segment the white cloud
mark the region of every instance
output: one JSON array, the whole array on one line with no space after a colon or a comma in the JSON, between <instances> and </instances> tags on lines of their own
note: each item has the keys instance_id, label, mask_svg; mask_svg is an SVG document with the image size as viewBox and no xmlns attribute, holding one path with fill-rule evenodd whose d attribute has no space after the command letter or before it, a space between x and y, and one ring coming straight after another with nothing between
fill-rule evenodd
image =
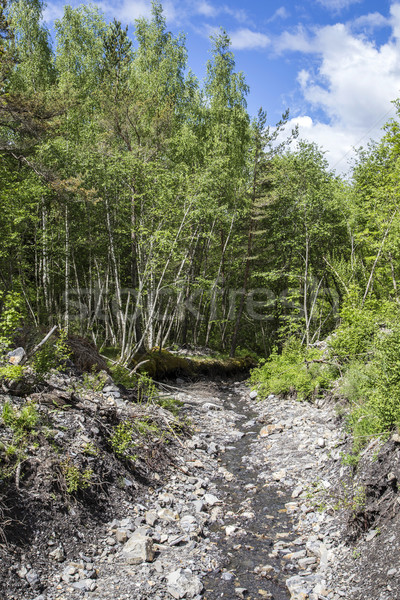
<instances>
[{"instance_id":1,"label":"white cloud","mask_svg":"<svg viewBox=\"0 0 400 600\"><path fill-rule=\"evenodd\" d=\"M119 20L123 23L132 24L137 19L141 17L149 17L151 13L151 7L150 2L143 0L123 0L120 4L104 3L104 11L107 15L111 15Z\"/></svg>"},{"instance_id":2,"label":"white cloud","mask_svg":"<svg viewBox=\"0 0 400 600\"><path fill-rule=\"evenodd\" d=\"M317 0L318 3L329 10L331 10L337 12L341 10L349 7L350 5L362 2L364 0Z\"/></svg>"},{"instance_id":3,"label":"white cloud","mask_svg":"<svg viewBox=\"0 0 400 600\"><path fill-rule=\"evenodd\" d=\"M299 70L297 78L302 98L294 112L301 116L296 119L299 123L301 136L316 142L329 150L327 157L331 165L342 171L346 169L346 159L353 155L352 146L366 145L369 139L378 139L382 136L381 128L395 112L392 101L400 96L400 4L396 4L391 7L390 23L392 30L392 37L380 45L367 39L364 35L356 35L352 28L352 23L345 25L340 23L315 29L311 32L301 29L294 32L286 32L274 41L274 47L278 52L291 51L306 53L309 57L309 67ZM372 18L367 16L366 22L380 23L381 19L376 16ZM307 116L310 114L318 115L318 119Z\"/></svg>"},{"instance_id":4,"label":"white cloud","mask_svg":"<svg viewBox=\"0 0 400 600\"><path fill-rule=\"evenodd\" d=\"M62 17L64 12L64 6L55 4L50 2L51 3L46 4L43 13L43 20L47 25Z\"/></svg>"},{"instance_id":5,"label":"white cloud","mask_svg":"<svg viewBox=\"0 0 400 600\"><path fill-rule=\"evenodd\" d=\"M325 27L318 31L315 40L315 48L323 57L317 69L309 72L309 80L301 82L303 95L309 103L323 110L331 120L345 122L354 127L364 128L389 109L390 101L398 96L400 83L399 46L391 41L378 48L366 39L353 36L343 24Z\"/></svg>"},{"instance_id":6,"label":"white cloud","mask_svg":"<svg viewBox=\"0 0 400 600\"><path fill-rule=\"evenodd\" d=\"M212 5L206 1L202 1L197 3L195 9L197 13L206 17L213 17L217 15L218 14L218 10Z\"/></svg>"},{"instance_id":7,"label":"white cloud","mask_svg":"<svg viewBox=\"0 0 400 600\"><path fill-rule=\"evenodd\" d=\"M233 9L229 6L228 5L224 5L220 11L231 16L237 21L240 23L250 23L250 21L247 12L243 9Z\"/></svg>"},{"instance_id":8,"label":"white cloud","mask_svg":"<svg viewBox=\"0 0 400 600\"><path fill-rule=\"evenodd\" d=\"M285 19L289 18L290 14L284 6L278 8L274 13L268 20L268 22L272 22L276 20L277 19Z\"/></svg>"},{"instance_id":9,"label":"white cloud","mask_svg":"<svg viewBox=\"0 0 400 600\"><path fill-rule=\"evenodd\" d=\"M392 27L393 31L393 37L397 39L400 39L400 4L394 4L391 6L390 13L391 17L390 19L390 23Z\"/></svg>"},{"instance_id":10,"label":"white cloud","mask_svg":"<svg viewBox=\"0 0 400 600\"><path fill-rule=\"evenodd\" d=\"M372 31L374 29L390 25L390 20L386 18L379 12L374 12L366 15L362 15L350 23L353 29L364 29Z\"/></svg>"},{"instance_id":11,"label":"white cloud","mask_svg":"<svg viewBox=\"0 0 400 600\"><path fill-rule=\"evenodd\" d=\"M370 131L362 131L350 128L344 124L337 124L333 125L314 120L307 115L291 119L286 127L288 132L296 125L298 125L299 131L299 139L304 139L308 141L316 143L324 151L330 167L338 173L345 174L349 172L351 164L355 156L355 149L361 146L366 146L371 136L377 139L380 132L380 127L389 119L389 114L380 119Z\"/></svg>"},{"instance_id":12,"label":"white cloud","mask_svg":"<svg viewBox=\"0 0 400 600\"><path fill-rule=\"evenodd\" d=\"M267 47L270 43L269 37L262 33L256 32L251 30L247 28L242 28L229 34L231 39L232 48L237 50L254 49L263 48Z\"/></svg>"},{"instance_id":13,"label":"white cloud","mask_svg":"<svg viewBox=\"0 0 400 600\"><path fill-rule=\"evenodd\" d=\"M315 51L315 46L314 42L302 26L298 26L294 32L285 31L277 38L274 41L274 49L279 55L285 51L295 51L305 53L310 53Z\"/></svg>"}]
</instances>

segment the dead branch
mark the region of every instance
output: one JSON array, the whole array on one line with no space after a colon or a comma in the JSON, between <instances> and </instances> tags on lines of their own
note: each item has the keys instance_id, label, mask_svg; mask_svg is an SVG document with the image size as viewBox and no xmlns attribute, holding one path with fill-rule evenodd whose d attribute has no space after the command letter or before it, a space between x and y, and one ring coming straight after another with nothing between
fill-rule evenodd
<instances>
[{"instance_id":1,"label":"dead branch","mask_svg":"<svg viewBox=\"0 0 400 600\"><path fill-rule=\"evenodd\" d=\"M29 359L35 354L37 353L39 349L43 346L54 333L57 329L58 327L59 326L55 325L42 340L42 341L33 348L26 356L25 360L20 362L24 362Z\"/></svg>"}]
</instances>

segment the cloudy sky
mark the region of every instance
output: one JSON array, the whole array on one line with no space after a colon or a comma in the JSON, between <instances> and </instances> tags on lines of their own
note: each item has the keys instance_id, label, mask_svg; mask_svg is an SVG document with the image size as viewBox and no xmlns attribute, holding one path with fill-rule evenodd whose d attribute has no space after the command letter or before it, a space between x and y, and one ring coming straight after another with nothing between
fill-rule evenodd
<instances>
[{"instance_id":1,"label":"cloudy sky","mask_svg":"<svg viewBox=\"0 0 400 600\"><path fill-rule=\"evenodd\" d=\"M244 71L250 90L247 107L254 116L261 105L267 111L271 125L278 120L283 110L289 107L292 120L299 124L301 137L314 141L324 148L331 167L345 174L353 155L352 147L366 144L370 138L379 139L382 125L397 114L391 101L400 96L400 0L305 0L301 2L284 0L165 0L163 4L169 27L174 32L186 32L190 65L200 79L204 76L205 64L209 56L209 35L222 26L230 33L238 70ZM114 17L133 28L136 17L149 15L150 0L101 0L96 3L110 20ZM49 0L44 15L51 30L53 20L61 15L65 2L61 0ZM73 0L69 3L74 6L80 3Z\"/></svg>"}]
</instances>

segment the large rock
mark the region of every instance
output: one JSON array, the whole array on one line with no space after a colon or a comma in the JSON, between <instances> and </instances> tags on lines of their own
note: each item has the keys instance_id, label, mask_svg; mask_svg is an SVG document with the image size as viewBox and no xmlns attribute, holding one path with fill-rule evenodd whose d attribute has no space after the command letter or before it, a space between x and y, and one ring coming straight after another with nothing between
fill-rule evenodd
<instances>
[{"instance_id":1,"label":"large rock","mask_svg":"<svg viewBox=\"0 0 400 600\"><path fill-rule=\"evenodd\" d=\"M143 562L152 562L154 558L154 551L152 539L144 535L140 532L136 535L136 531L131 538L126 543L123 548L122 553L128 564L140 564Z\"/></svg>"},{"instance_id":2,"label":"large rock","mask_svg":"<svg viewBox=\"0 0 400 600\"><path fill-rule=\"evenodd\" d=\"M178 600L185 598L193 598L201 593L203 589L203 585L198 577L193 575L192 571L189 569L181 569L181 568L167 575L167 590L172 597Z\"/></svg>"},{"instance_id":3,"label":"large rock","mask_svg":"<svg viewBox=\"0 0 400 600\"><path fill-rule=\"evenodd\" d=\"M26 355L24 348L20 347L18 347L18 348L8 353L7 356L9 363L14 364L12 365L17 365L19 364L25 359Z\"/></svg>"}]
</instances>

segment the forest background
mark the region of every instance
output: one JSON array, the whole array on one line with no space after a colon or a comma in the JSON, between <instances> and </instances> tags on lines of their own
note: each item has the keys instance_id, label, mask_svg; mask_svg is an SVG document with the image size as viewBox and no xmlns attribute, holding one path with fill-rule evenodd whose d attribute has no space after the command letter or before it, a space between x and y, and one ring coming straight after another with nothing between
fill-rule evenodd
<instances>
[{"instance_id":1,"label":"forest background","mask_svg":"<svg viewBox=\"0 0 400 600\"><path fill-rule=\"evenodd\" d=\"M226 31L211 37L211 55L203 83L188 68L185 38L168 32L161 4L153 0L151 20L137 19L133 43L119 21L109 23L95 6L65 7L63 18L55 22L56 40L54 46L42 21L43 6L38 0L0 0L0 229L1 233L0 266L1 332L5 340L15 324L15 315L39 328L57 324L68 332L91 338L99 347L118 347L118 362L127 366L138 353L151 349L187 345L211 347L221 353L270 357L252 377L265 393L295 388L306 398L338 379L355 407L353 423L360 437L386 431L400 420L400 374L399 283L400 269L399 159L400 129L396 118L387 123L382 140L360 151L350 180L343 180L329 169L322 149L298 138L295 130L284 142L280 134L290 118L287 111L279 123L269 124L263 108L253 120L246 110L247 85L244 74L237 71Z\"/></svg>"}]
</instances>

